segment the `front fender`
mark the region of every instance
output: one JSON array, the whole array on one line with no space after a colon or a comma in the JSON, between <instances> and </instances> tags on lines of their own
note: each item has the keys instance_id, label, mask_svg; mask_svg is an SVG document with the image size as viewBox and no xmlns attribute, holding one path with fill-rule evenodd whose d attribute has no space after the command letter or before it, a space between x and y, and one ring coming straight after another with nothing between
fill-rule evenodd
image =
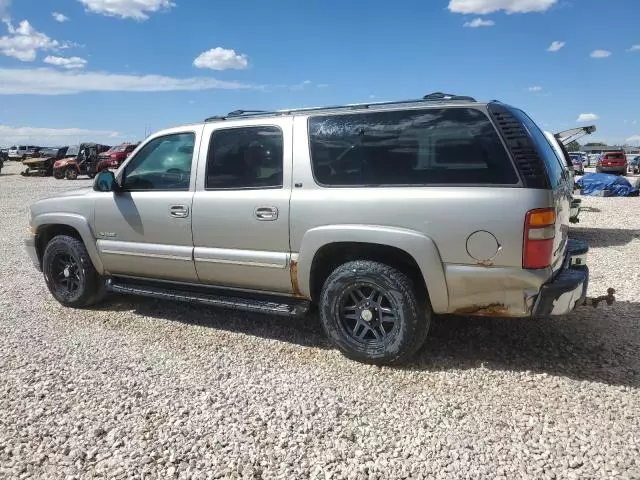
<instances>
[{"instance_id":1,"label":"front fender","mask_svg":"<svg viewBox=\"0 0 640 480\"><path fill-rule=\"evenodd\" d=\"M69 213L43 213L33 217L31 225L37 231L42 227L46 225L62 225L74 228L79 234L86 248L94 266L99 275L104 273L104 267L98 252L95 239L90 225L87 219L80 215Z\"/></svg>"},{"instance_id":2,"label":"front fender","mask_svg":"<svg viewBox=\"0 0 640 480\"><path fill-rule=\"evenodd\" d=\"M410 230L392 227L361 225L329 225L310 229L303 237L297 259L297 277L299 293L307 298L311 298L311 270L313 261L316 254L322 247L333 243L352 242L374 244L393 247L400 249L411 255L419 267L425 281L433 309L436 313L447 312L449 300L445 276L440 254L433 240L422 233Z\"/></svg>"}]
</instances>

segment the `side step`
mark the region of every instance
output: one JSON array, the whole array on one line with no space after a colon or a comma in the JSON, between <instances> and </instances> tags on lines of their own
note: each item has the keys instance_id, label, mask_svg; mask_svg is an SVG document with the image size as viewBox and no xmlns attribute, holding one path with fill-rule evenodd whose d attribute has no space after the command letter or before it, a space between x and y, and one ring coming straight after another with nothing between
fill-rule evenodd
<instances>
[{"instance_id":1,"label":"side step","mask_svg":"<svg viewBox=\"0 0 640 480\"><path fill-rule=\"evenodd\" d=\"M308 313L310 306L310 302L306 300L280 296L274 296L249 293L205 287L197 285L189 285L127 279L123 278L109 278L106 284L107 290L114 293L136 295L154 298L162 300L176 301L200 304L249 312L292 317L302 317Z\"/></svg>"}]
</instances>

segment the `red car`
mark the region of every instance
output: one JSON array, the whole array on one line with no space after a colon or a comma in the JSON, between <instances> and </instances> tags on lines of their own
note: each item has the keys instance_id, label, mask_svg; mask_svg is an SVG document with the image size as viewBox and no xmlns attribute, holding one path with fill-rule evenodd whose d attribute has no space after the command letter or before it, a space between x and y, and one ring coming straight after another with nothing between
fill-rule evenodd
<instances>
[{"instance_id":1,"label":"red car","mask_svg":"<svg viewBox=\"0 0 640 480\"><path fill-rule=\"evenodd\" d=\"M97 167L97 173L105 169L117 169L129 155L139 144L137 143L124 143L113 147L109 150L99 155Z\"/></svg>"},{"instance_id":2,"label":"red car","mask_svg":"<svg viewBox=\"0 0 640 480\"><path fill-rule=\"evenodd\" d=\"M625 151L616 151L606 152L602 154L596 164L596 172L603 173L626 174L627 166L627 161Z\"/></svg>"}]
</instances>

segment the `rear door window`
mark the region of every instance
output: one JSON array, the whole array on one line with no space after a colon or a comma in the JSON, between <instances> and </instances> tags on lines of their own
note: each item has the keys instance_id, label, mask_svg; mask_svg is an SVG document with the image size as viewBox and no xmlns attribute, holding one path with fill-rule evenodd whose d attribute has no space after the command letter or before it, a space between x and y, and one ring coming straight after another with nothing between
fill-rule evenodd
<instances>
[{"instance_id":1,"label":"rear door window","mask_svg":"<svg viewBox=\"0 0 640 480\"><path fill-rule=\"evenodd\" d=\"M227 189L283 188L283 132L278 126L251 126L247 127L226 128L214 131L211 137L206 169L205 190Z\"/></svg>"},{"instance_id":2,"label":"rear door window","mask_svg":"<svg viewBox=\"0 0 640 480\"><path fill-rule=\"evenodd\" d=\"M491 122L482 111L470 108L432 108L428 109L319 116L309 118L310 147L314 177L320 185L331 187L346 186L418 186L428 184L481 184L510 185L517 184L519 180L512 163Z\"/></svg>"}]
</instances>

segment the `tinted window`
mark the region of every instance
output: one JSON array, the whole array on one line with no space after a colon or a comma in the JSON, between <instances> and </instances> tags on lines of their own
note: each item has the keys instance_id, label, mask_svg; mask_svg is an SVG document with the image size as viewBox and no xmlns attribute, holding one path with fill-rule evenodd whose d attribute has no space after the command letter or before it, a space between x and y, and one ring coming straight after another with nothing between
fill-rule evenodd
<instances>
[{"instance_id":1,"label":"tinted window","mask_svg":"<svg viewBox=\"0 0 640 480\"><path fill-rule=\"evenodd\" d=\"M516 184L518 179L511 162L494 128L484 113L474 109L464 108L435 109L430 109L311 117L309 121L310 145L314 175L318 183L328 186L455 184Z\"/></svg>"},{"instance_id":2,"label":"tinted window","mask_svg":"<svg viewBox=\"0 0 640 480\"><path fill-rule=\"evenodd\" d=\"M522 111L518 109L513 109L513 112L523 124L528 131L532 139L536 145L539 153L543 160L550 176L552 185L556 185L564 174L565 170L561 163L565 160L557 157L554 149L538 126Z\"/></svg>"},{"instance_id":3,"label":"tinted window","mask_svg":"<svg viewBox=\"0 0 640 480\"><path fill-rule=\"evenodd\" d=\"M205 189L235 189L250 188L283 187L283 137L282 132L278 127L268 126L259 126L216 130L211 137L207 162Z\"/></svg>"},{"instance_id":4,"label":"tinted window","mask_svg":"<svg viewBox=\"0 0 640 480\"><path fill-rule=\"evenodd\" d=\"M185 191L189 189L190 179L195 137L193 133L179 133L156 138L147 143L127 165L125 170L124 185L124 190L162 190Z\"/></svg>"},{"instance_id":5,"label":"tinted window","mask_svg":"<svg viewBox=\"0 0 640 480\"><path fill-rule=\"evenodd\" d=\"M620 153L609 153L605 155L605 158L611 160L623 160L626 158L624 154Z\"/></svg>"}]
</instances>

